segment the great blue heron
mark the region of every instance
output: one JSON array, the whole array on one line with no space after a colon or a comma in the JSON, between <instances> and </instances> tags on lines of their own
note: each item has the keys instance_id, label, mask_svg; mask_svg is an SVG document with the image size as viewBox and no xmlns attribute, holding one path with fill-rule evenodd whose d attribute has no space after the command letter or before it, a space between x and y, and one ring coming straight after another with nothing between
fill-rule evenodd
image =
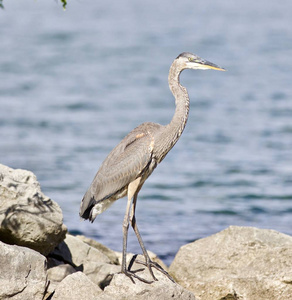
<instances>
[{"instance_id":1,"label":"great blue heron","mask_svg":"<svg viewBox=\"0 0 292 300\"><path fill-rule=\"evenodd\" d=\"M146 280L135 274L143 269L132 271L127 269L126 262L127 240L129 224L130 222L136 235L145 258L145 262L139 262L148 267L150 273L154 280L157 280L152 271L152 267L157 269L172 279L164 269L156 263L151 260L144 245L136 223L135 212L138 194L145 181L176 143L184 130L188 118L189 110L189 97L186 88L181 85L179 81L180 73L185 69L199 69L204 70L211 69L224 71L224 69L193 54L185 52L179 55L173 62L170 68L168 79L170 89L175 98L176 109L173 117L170 123L166 125L162 125L149 122L142 124L130 132L110 153L102 164L85 195L82 200L80 210L80 216L93 222L96 217L112 205L114 201L127 195L128 199L123 225L123 250L121 271L130 278L134 282L133 277L147 283L153 282Z\"/></svg>"}]
</instances>

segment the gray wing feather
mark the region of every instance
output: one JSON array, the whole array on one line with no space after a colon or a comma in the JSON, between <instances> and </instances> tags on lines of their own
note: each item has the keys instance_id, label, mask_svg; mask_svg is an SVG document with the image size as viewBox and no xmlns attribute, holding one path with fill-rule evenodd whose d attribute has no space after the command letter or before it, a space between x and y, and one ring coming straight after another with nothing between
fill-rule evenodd
<instances>
[{"instance_id":1,"label":"gray wing feather","mask_svg":"<svg viewBox=\"0 0 292 300\"><path fill-rule=\"evenodd\" d=\"M89 217L89 213L88 209L94 206L97 202L110 197L125 187L131 182L141 175L146 167L151 162L152 156L151 142L153 138L152 133L158 130L160 126L159 124L149 123L143 123L128 134L109 154L104 161L86 193L82 201L80 209L80 216L87 218Z\"/></svg>"}]
</instances>

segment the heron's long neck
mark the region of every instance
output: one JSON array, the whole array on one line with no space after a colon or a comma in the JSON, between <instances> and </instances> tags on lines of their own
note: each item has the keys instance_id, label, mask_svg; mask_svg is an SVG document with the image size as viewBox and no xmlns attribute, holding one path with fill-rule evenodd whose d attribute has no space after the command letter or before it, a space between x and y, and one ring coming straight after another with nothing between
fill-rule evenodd
<instances>
[{"instance_id":1,"label":"heron's long neck","mask_svg":"<svg viewBox=\"0 0 292 300\"><path fill-rule=\"evenodd\" d=\"M179 84L179 78L181 70L172 65L170 69L168 80L170 89L173 94L175 98L176 109L173 117L171 121L167 126L168 133L172 132L176 142L179 138L185 128L189 113L189 97L186 88Z\"/></svg>"},{"instance_id":2,"label":"heron's long neck","mask_svg":"<svg viewBox=\"0 0 292 300\"><path fill-rule=\"evenodd\" d=\"M161 161L164 157L171 149L179 139L186 125L189 113L189 97L186 88L180 85L179 81L179 77L182 70L178 65L174 62L170 68L168 80L170 89L173 94L175 98L176 109L173 117L170 123L166 125L163 131L163 136L161 140L162 143L161 148L163 154L161 159Z\"/></svg>"}]
</instances>

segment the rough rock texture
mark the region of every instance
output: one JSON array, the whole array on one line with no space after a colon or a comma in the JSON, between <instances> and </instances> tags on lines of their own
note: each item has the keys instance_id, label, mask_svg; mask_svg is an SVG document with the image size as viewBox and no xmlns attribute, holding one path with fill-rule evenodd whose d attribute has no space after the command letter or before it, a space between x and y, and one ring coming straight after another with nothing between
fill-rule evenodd
<instances>
[{"instance_id":1,"label":"rough rock texture","mask_svg":"<svg viewBox=\"0 0 292 300\"><path fill-rule=\"evenodd\" d=\"M120 273L121 266L111 263L118 261L117 257L114 252L108 249L103 252L110 253L111 259L90 244L96 246L95 241L85 238L75 237L71 235L67 234L66 239L50 254L49 261L49 271L48 269L49 278L52 282L52 286L48 288L49 296L55 290L52 299L61 299L67 295L69 297L63 299L70 299L72 293L67 291L73 284L75 290L75 283L72 283L72 277L78 281L83 282L87 277L87 284L94 284L101 289L97 299L102 299L106 300L111 299L138 299L142 300L147 299L186 299L188 300L195 299L194 295L180 286L172 282L163 274L155 270L154 272L159 280L152 283L148 284L135 280L135 284L126 276ZM149 280L153 280L147 269L139 273L139 276ZM74 268L73 270L82 271L82 278L80 272L69 275L67 273L72 271L71 267L68 270L68 264ZM143 265L134 263L131 269L144 269ZM76 293L76 299L79 299L81 293L72 291L75 296ZM62 277L66 277L59 284L58 283ZM158 258L152 252L151 256ZM143 260L142 255L137 258ZM80 283L76 283L77 288ZM132 256L129 256L129 262ZM82 240L86 240L85 244Z\"/></svg>"},{"instance_id":2,"label":"rough rock texture","mask_svg":"<svg viewBox=\"0 0 292 300\"><path fill-rule=\"evenodd\" d=\"M99 266L105 263L110 263L110 259L105 255L97 249L90 246L74 236L67 233L65 240L61 243L58 246L54 251L53 254L62 256L63 260L67 262L84 272L90 272L96 267L92 265L94 261L98 267Z\"/></svg>"},{"instance_id":3,"label":"rough rock texture","mask_svg":"<svg viewBox=\"0 0 292 300\"><path fill-rule=\"evenodd\" d=\"M71 235L67 233L66 238L63 242L59 244L57 248L50 254L57 258L57 257L64 262L68 263L74 267L77 271L81 271L85 273L94 283L99 284L103 281L108 274L105 274L104 271L105 266L109 264L108 270L112 269L113 272L120 268L116 265L110 264L110 259L100 251L95 248L88 245L78 238Z\"/></svg>"},{"instance_id":4,"label":"rough rock texture","mask_svg":"<svg viewBox=\"0 0 292 300\"><path fill-rule=\"evenodd\" d=\"M119 261L117 256L115 252L102 244L96 241L86 237L82 235L75 236L85 243L94 248L95 248L101 252L109 258L111 263L114 264L119 264Z\"/></svg>"},{"instance_id":5,"label":"rough rock texture","mask_svg":"<svg viewBox=\"0 0 292 300\"><path fill-rule=\"evenodd\" d=\"M60 282L66 277L76 272L76 271L71 265L67 264L60 264L60 265L49 268L47 272L48 276L49 284L47 291L49 294L53 293Z\"/></svg>"},{"instance_id":6,"label":"rough rock texture","mask_svg":"<svg viewBox=\"0 0 292 300\"><path fill-rule=\"evenodd\" d=\"M68 276L58 285L52 298L52 300L78 300L83 299L90 300L99 299L99 294L103 292L98 286L91 282L85 274L81 272L77 272Z\"/></svg>"},{"instance_id":7,"label":"rough rock texture","mask_svg":"<svg viewBox=\"0 0 292 300\"><path fill-rule=\"evenodd\" d=\"M15 300L20 299L43 299L43 298L47 284L46 263L46 258L33 250L24 247L8 245L0 242L0 299L11 299Z\"/></svg>"},{"instance_id":8,"label":"rough rock texture","mask_svg":"<svg viewBox=\"0 0 292 300\"><path fill-rule=\"evenodd\" d=\"M183 246L179 251L170 267L170 272L182 286L193 292L201 300L231 299L258 300L292 299L292 237L272 230L266 230L254 228L232 226L225 230L219 233L214 235Z\"/></svg>"},{"instance_id":9,"label":"rough rock texture","mask_svg":"<svg viewBox=\"0 0 292 300\"><path fill-rule=\"evenodd\" d=\"M35 175L29 171L19 169L15 170L0 164L0 238L3 242L28 247L46 255L56 247L64 238L67 230L63 223L63 215L59 205L47 197L41 192L40 187Z\"/></svg>"},{"instance_id":10,"label":"rough rock texture","mask_svg":"<svg viewBox=\"0 0 292 300\"><path fill-rule=\"evenodd\" d=\"M128 277L123 274L115 274L112 280L108 286L104 290L104 294L98 299L105 299L130 300L134 299L141 300L151 300L155 299L164 300L174 299L181 300L196 300L195 296L190 292L185 289L181 286L171 281L163 274L155 269L153 269L154 274L158 280L150 284L147 284L134 278L135 284ZM149 272L146 268L144 271L136 273L141 277L148 280L153 280ZM142 265L134 263L132 268L133 270L140 269ZM138 257L141 261L144 258ZM107 297L109 298L102 298Z\"/></svg>"}]
</instances>

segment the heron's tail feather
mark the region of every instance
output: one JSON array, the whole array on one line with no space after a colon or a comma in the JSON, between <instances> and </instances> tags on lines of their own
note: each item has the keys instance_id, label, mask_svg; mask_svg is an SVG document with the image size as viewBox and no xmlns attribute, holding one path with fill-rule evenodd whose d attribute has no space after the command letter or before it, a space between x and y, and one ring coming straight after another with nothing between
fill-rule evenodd
<instances>
[{"instance_id":1,"label":"heron's tail feather","mask_svg":"<svg viewBox=\"0 0 292 300\"><path fill-rule=\"evenodd\" d=\"M93 208L96 203L96 202L89 189L84 196L81 202L80 210L79 213L80 217L86 220L89 219L93 222L93 221L91 218L91 212Z\"/></svg>"},{"instance_id":2,"label":"heron's tail feather","mask_svg":"<svg viewBox=\"0 0 292 300\"><path fill-rule=\"evenodd\" d=\"M94 221L96 217L110 207L116 199L111 197L107 197L100 199L96 199L96 195L92 193L90 187L87 192L85 194L82 200L79 213L80 217L84 219L88 219L92 222Z\"/></svg>"}]
</instances>

